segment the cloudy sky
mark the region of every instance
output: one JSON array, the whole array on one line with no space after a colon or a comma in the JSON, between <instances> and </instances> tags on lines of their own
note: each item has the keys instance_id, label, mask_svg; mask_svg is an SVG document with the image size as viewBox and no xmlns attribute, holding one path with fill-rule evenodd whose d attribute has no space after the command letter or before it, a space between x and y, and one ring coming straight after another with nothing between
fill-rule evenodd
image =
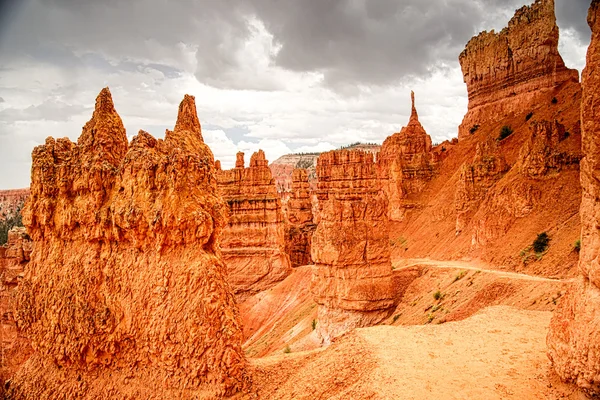
<instances>
[{"instance_id":1,"label":"cloudy sky","mask_svg":"<svg viewBox=\"0 0 600 400\"><path fill-rule=\"evenodd\" d=\"M0 190L29 186L30 151L48 136L77 138L92 112L95 98L102 87L109 86L130 138L141 128L160 138L175 123L178 104L186 92L195 96L204 137L225 167L232 167L237 150L252 152L262 147L271 161L286 153L329 150L356 141L380 142L406 124L410 113L409 92L414 89L421 121L436 143L457 136L457 128L467 108L467 95L457 58L467 41L481 30L501 29L525 0L126 0L0 0ZM590 34L585 19L590 0L556 0L558 23L561 30L560 50L568 66L582 70Z\"/></svg>"}]
</instances>

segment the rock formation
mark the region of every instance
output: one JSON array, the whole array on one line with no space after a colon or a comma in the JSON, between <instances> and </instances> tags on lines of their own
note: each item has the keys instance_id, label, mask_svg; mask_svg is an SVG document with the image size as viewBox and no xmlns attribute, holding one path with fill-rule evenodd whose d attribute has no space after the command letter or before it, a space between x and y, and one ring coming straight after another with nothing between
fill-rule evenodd
<instances>
[{"instance_id":1,"label":"rock formation","mask_svg":"<svg viewBox=\"0 0 600 400\"><path fill-rule=\"evenodd\" d=\"M457 216L456 223L456 234L459 235L469 222L485 196L487 192L510 168L500 151L496 140L489 138L486 141L477 145L475 156L472 163L462 165L455 196L455 204Z\"/></svg>"},{"instance_id":2,"label":"rock formation","mask_svg":"<svg viewBox=\"0 0 600 400\"><path fill-rule=\"evenodd\" d=\"M596 113L600 103L600 75L596 72L600 65L600 0L593 0L588 15L588 23L592 31L592 39L588 49L586 66L582 75L583 92L581 114L583 159L581 163L581 181L583 193L580 212L582 225L579 268L582 276L574 283L560 303L553 317L547 339L549 357L557 373L563 380L574 383L592 395L600 396L600 232L597 227L600 222L600 182L598 178L600 167L600 125Z\"/></svg>"},{"instance_id":3,"label":"rock formation","mask_svg":"<svg viewBox=\"0 0 600 400\"><path fill-rule=\"evenodd\" d=\"M33 151L31 194L23 212L24 221L35 245L18 290L16 322L32 341L35 352L13 378L8 395L14 399L65 398L214 398L233 394L247 387L246 362L241 348L242 336L234 297L226 278L226 268L220 256L219 238L225 222L226 208L217 191L213 154L202 139L194 98L186 95L180 106L175 130L166 132L165 140L158 140L141 130L129 145L121 119L115 110L108 88L98 95L92 119L85 125L77 143L64 139L49 138Z\"/></svg>"},{"instance_id":4,"label":"rock formation","mask_svg":"<svg viewBox=\"0 0 600 400\"><path fill-rule=\"evenodd\" d=\"M520 150L519 161L521 173L526 176L534 178L546 175L552 172L559 172L564 168L579 168L579 164L581 157L579 154L575 154L565 151L561 151L560 145L569 135L564 126L557 121L551 122L549 121L533 122L530 129L531 133L530 138Z\"/></svg>"},{"instance_id":5,"label":"rock formation","mask_svg":"<svg viewBox=\"0 0 600 400\"><path fill-rule=\"evenodd\" d=\"M238 300L242 301L250 295L269 288L286 277L291 271L289 256L285 252L284 223L280 199L263 150L253 153L248 169L244 167L244 153L237 153L236 168L217 172L218 189L229 207L229 220L221 239L222 252L228 271L228 279L233 288Z\"/></svg>"},{"instance_id":6,"label":"rock formation","mask_svg":"<svg viewBox=\"0 0 600 400\"><path fill-rule=\"evenodd\" d=\"M325 342L353 328L376 324L389 315L394 304L391 274L388 210L388 202L385 194L380 188L372 153L342 150L322 154L319 158L317 167L320 215L317 229L313 236L311 252L314 263L311 291L315 302L319 305L318 318L318 333Z\"/></svg>"},{"instance_id":7,"label":"rock formation","mask_svg":"<svg viewBox=\"0 0 600 400\"><path fill-rule=\"evenodd\" d=\"M293 267L307 265L311 264L311 240L316 226L313 222L312 204L309 185L309 172L305 169L295 169L293 172L292 182L293 180L291 197L288 201L287 206L286 248L286 252L290 255L290 259Z\"/></svg>"},{"instance_id":8,"label":"rock formation","mask_svg":"<svg viewBox=\"0 0 600 400\"><path fill-rule=\"evenodd\" d=\"M578 71L567 69L558 51L559 32L554 11L554 0L537 0L530 6L525 6L518 10L505 29L500 32L483 32L471 39L459 58L469 97L469 109L459 129L459 139L463 140L469 137L475 127L501 120L511 114L527 112L532 106L540 101L540 96L545 92L552 91L566 81L578 81Z\"/></svg>"},{"instance_id":9,"label":"rock formation","mask_svg":"<svg viewBox=\"0 0 600 400\"><path fill-rule=\"evenodd\" d=\"M12 215L13 215L21 209L25 201L29 195L29 189L16 189L12 190L0 190L0 221L1 221Z\"/></svg>"},{"instance_id":10,"label":"rock formation","mask_svg":"<svg viewBox=\"0 0 600 400\"><path fill-rule=\"evenodd\" d=\"M30 342L18 332L14 318L14 294L18 284L23 275L24 268L30 259L32 248L31 240L23 227L15 227L8 232L8 241L4 246L0 246L0 398L4 388L4 382L12 376L31 353Z\"/></svg>"},{"instance_id":11,"label":"rock formation","mask_svg":"<svg viewBox=\"0 0 600 400\"><path fill-rule=\"evenodd\" d=\"M419 121L415 105L414 92L411 92L412 110L408 125L399 132L392 135L385 140L377 157L380 177L383 183L383 187L389 200L389 213L390 219L399 221L403 219L406 209L414 207L407 198L410 194L419 193L432 178L435 171L435 157L432 151L431 137L427 134Z\"/></svg>"}]
</instances>

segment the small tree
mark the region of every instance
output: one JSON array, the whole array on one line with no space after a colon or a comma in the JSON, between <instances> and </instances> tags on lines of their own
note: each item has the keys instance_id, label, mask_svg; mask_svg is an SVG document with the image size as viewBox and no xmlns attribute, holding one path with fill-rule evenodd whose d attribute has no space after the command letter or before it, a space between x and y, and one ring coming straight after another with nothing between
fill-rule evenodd
<instances>
[{"instance_id":1,"label":"small tree","mask_svg":"<svg viewBox=\"0 0 600 400\"><path fill-rule=\"evenodd\" d=\"M498 141L500 141L506 138L512 134L513 132L512 128L510 126L506 126L506 125L502 127L498 138Z\"/></svg>"},{"instance_id":2,"label":"small tree","mask_svg":"<svg viewBox=\"0 0 600 400\"><path fill-rule=\"evenodd\" d=\"M541 232L543 233L538 234L537 238L534 241L532 246L535 253L543 253L548 248L550 240L550 238L546 232Z\"/></svg>"}]
</instances>

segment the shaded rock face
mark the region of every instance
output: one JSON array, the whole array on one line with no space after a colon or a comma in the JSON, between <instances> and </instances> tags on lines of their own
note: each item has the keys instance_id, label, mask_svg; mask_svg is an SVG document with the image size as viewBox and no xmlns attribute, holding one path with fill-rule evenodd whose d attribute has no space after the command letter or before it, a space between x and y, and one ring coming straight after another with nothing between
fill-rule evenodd
<instances>
[{"instance_id":1,"label":"shaded rock face","mask_svg":"<svg viewBox=\"0 0 600 400\"><path fill-rule=\"evenodd\" d=\"M559 172L564 168L571 168L578 169L581 158L581 154L574 154L565 151L561 151L561 144L569 135L564 126L557 121L552 122L548 121L531 123L531 137L520 150L519 159L521 174L534 178L539 177L555 172Z\"/></svg>"},{"instance_id":2,"label":"shaded rock face","mask_svg":"<svg viewBox=\"0 0 600 400\"><path fill-rule=\"evenodd\" d=\"M241 347L242 337L235 300L226 278L226 268L220 256L218 240L226 219L226 207L218 193L212 152L203 142L193 97L186 95L180 106L175 131L166 131L165 140L158 140L142 130L128 145L124 127L115 109L108 89L103 89L97 98L95 111L76 144L67 139L49 139L33 151L31 194L23 212L24 221L35 245L18 290L16 321L32 342L35 352L14 377L8 394L14 398L191 398L216 397L233 394L247 386L246 363Z\"/></svg>"},{"instance_id":3,"label":"shaded rock face","mask_svg":"<svg viewBox=\"0 0 600 400\"><path fill-rule=\"evenodd\" d=\"M4 246L0 246L0 333L0 388L0 396L3 392L4 382L15 373L23 362L27 360L32 351L29 341L18 330L14 319L15 297L15 291L19 282L23 276L24 269L29 261L32 250L32 242L25 229L20 227L11 229L8 234L8 241Z\"/></svg>"},{"instance_id":4,"label":"shaded rock face","mask_svg":"<svg viewBox=\"0 0 600 400\"><path fill-rule=\"evenodd\" d=\"M311 246L312 236L317 226L313 222L313 214L312 209L313 205L311 199L309 179L309 171L305 169L294 169L292 176L292 191L291 196L287 203L286 249L286 251L290 256L291 262L293 267L308 265L312 263L311 254Z\"/></svg>"},{"instance_id":5,"label":"shaded rock face","mask_svg":"<svg viewBox=\"0 0 600 400\"><path fill-rule=\"evenodd\" d=\"M314 300L319 306L317 332L325 343L334 338L353 328L376 324L389 315L394 305L390 255L388 209L388 202L385 194L380 187L372 154L359 151L347 151L343 150L321 154L317 165L320 214L318 226L313 236L311 252L314 263L311 290Z\"/></svg>"},{"instance_id":6,"label":"shaded rock face","mask_svg":"<svg viewBox=\"0 0 600 400\"><path fill-rule=\"evenodd\" d=\"M496 140L489 138L486 141L477 145L476 152L472 163L462 165L460 172L460 176L455 196L455 204L457 216L456 225L456 234L459 235L470 221L474 213L478 208L485 196L487 192L510 168L500 150Z\"/></svg>"},{"instance_id":7,"label":"shaded rock face","mask_svg":"<svg viewBox=\"0 0 600 400\"><path fill-rule=\"evenodd\" d=\"M586 66L582 75L583 90L581 119L582 125L582 146L584 157L581 163L581 181L583 193L580 212L582 225L581 246L579 268L582 276L569 290L553 315L547 340L549 357L557 373L563 380L575 383L590 394L600 395L600 234L598 227L600 220L600 181L598 174L600 167L600 123L596 115L600 102L600 76L597 72L600 67L600 1L593 0L588 15L588 23L592 31L592 39L588 49Z\"/></svg>"},{"instance_id":8,"label":"shaded rock face","mask_svg":"<svg viewBox=\"0 0 600 400\"><path fill-rule=\"evenodd\" d=\"M241 302L249 296L269 288L286 278L291 271L290 259L285 250L285 229L280 199L263 150L260 150L252 155L249 168L244 168L244 153L237 153L236 167L230 170L218 171L217 175L219 191L229 207L229 220L221 239L223 257L227 266L228 279L233 288L237 298Z\"/></svg>"},{"instance_id":9,"label":"shaded rock face","mask_svg":"<svg viewBox=\"0 0 600 400\"><path fill-rule=\"evenodd\" d=\"M377 157L379 176L382 180L382 186L389 200L389 218L400 222L404 217L406 209L414 207L407 198L411 194L418 193L422 191L427 183L434 177L436 165L436 157L432 151L431 137L427 134L419 121L415 105L414 93L411 93L412 105L412 112L408 125L399 132L389 137L385 140Z\"/></svg>"},{"instance_id":10,"label":"shaded rock face","mask_svg":"<svg viewBox=\"0 0 600 400\"><path fill-rule=\"evenodd\" d=\"M469 41L459 58L469 97L469 110L459 128L459 141L468 138L472 128L483 123L489 124L502 119L512 113L517 113L529 108L539 100L541 92L552 90L567 81L578 81L578 71L567 69L558 51L559 33L554 10L554 0L537 0L530 6L525 6L517 10L507 27L500 32L483 32Z\"/></svg>"}]
</instances>

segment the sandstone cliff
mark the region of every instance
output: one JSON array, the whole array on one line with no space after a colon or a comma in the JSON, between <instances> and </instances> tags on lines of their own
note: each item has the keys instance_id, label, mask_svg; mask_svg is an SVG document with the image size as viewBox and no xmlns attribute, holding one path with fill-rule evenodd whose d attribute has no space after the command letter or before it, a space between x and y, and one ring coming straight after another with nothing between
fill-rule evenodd
<instances>
[{"instance_id":1,"label":"sandstone cliff","mask_svg":"<svg viewBox=\"0 0 600 400\"><path fill-rule=\"evenodd\" d=\"M217 172L218 188L229 208L229 221L223 232L221 242L223 257L227 266L229 280L239 301L243 301L249 296L271 287L276 283L283 280L291 271L289 256L285 252L284 224L281 203L264 151L260 150L252 155L249 168L244 168L244 153L237 153L236 168Z\"/></svg>"},{"instance_id":2,"label":"sandstone cliff","mask_svg":"<svg viewBox=\"0 0 600 400\"><path fill-rule=\"evenodd\" d=\"M593 0L588 15L588 23L592 31L592 39L588 49L586 66L582 76L583 93L581 110L582 128L582 145L584 156L581 165L581 182L583 193L581 208L581 250L579 266L581 276L572 286L554 314L547 339L549 356L556 371L563 380L574 383L592 395L600 395L600 236L598 228L600 221L600 183L598 177L600 166L600 123L595 112L600 106L600 77L596 71L600 66L600 1Z\"/></svg>"},{"instance_id":3,"label":"sandstone cliff","mask_svg":"<svg viewBox=\"0 0 600 400\"><path fill-rule=\"evenodd\" d=\"M241 348L242 336L234 296L226 280L226 268L220 256L218 240L225 222L226 208L217 191L213 155L202 139L194 98L186 95L180 106L175 130L166 132L165 140L158 140L141 130L129 145L121 119L115 110L109 89L103 89L96 100L95 112L75 144L67 139L49 139L33 151L31 194L23 213L25 224L35 244L24 278L18 287L16 321L32 342L35 352L14 377L9 390L9 397L19 399L60 398L199 398L231 395L247 387L246 362Z\"/></svg>"},{"instance_id":4,"label":"sandstone cliff","mask_svg":"<svg viewBox=\"0 0 600 400\"><path fill-rule=\"evenodd\" d=\"M324 153L319 158L317 168L319 205L321 210L318 225L313 237L311 252L314 263L311 291L318 306L318 333L325 342L355 327L368 326L378 323L389 314L394 304L390 255L388 212L388 203L385 193L381 190L372 154L359 151L343 151Z\"/></svg>"},{"instance_id":5,"label":"sandstone cliff","mask_svg":"<svg viewBox=\"0 0 600 400\"><path fill-rule=\"evenodd\" d=\"M459 129L459 140L467 139L476 127L505 118L539 103L544 92L552 91L566 81L579 81L578 71L567 69L558 51L559 32L554 12L554 0L537 0L530 6L525 6L518 10L505 29L500 32L483 32L469 42L459 58L469 97L469 109Z\"/></svg>"},{"instance_id":6,"label":"sandstone cliff","mask_svg":"<svg viewBox=\"0 0 600 400\"><path fill-rule=\"evenodd\" d=\"M434 153L432 151L431 137L427 134L419 121L415 105L414 93L411 93L412 105L412 110L408 125L385 140L377 157L380 178L389 201L389 218L400 222L404 217L407 209L414 208L414 203L410 199L410 195L421 192L429 181L433 178L436 166Z\"/></svg>"},{"instance_id":7,"label":"sandstone cliff","mask_svg":"<svg viewBox=\"0 0 600 400\"><path fill-rule=\"evenodd\" d=\"M312 236L317 226L313 222L313 205L311 200L309 180L309 172L305 169L295 169L293 173L292 182L293 180L291 198L287 201L286 247L286 251L290 256L291 262L293 267L307 265L311 264L311 246Z\"/></svg>"},{"instance_id":8,"label":"sandstone cliff","mask_svg":"<svg viewBox=\"0 0 600 400\"><path fill-rule=\"evenodd\" d=\"M29 189L15 189L13 190L0 190L0 221L1 221L14 214L21 209L25 201L29 195Z\"/></svg>"}]
</instances>

